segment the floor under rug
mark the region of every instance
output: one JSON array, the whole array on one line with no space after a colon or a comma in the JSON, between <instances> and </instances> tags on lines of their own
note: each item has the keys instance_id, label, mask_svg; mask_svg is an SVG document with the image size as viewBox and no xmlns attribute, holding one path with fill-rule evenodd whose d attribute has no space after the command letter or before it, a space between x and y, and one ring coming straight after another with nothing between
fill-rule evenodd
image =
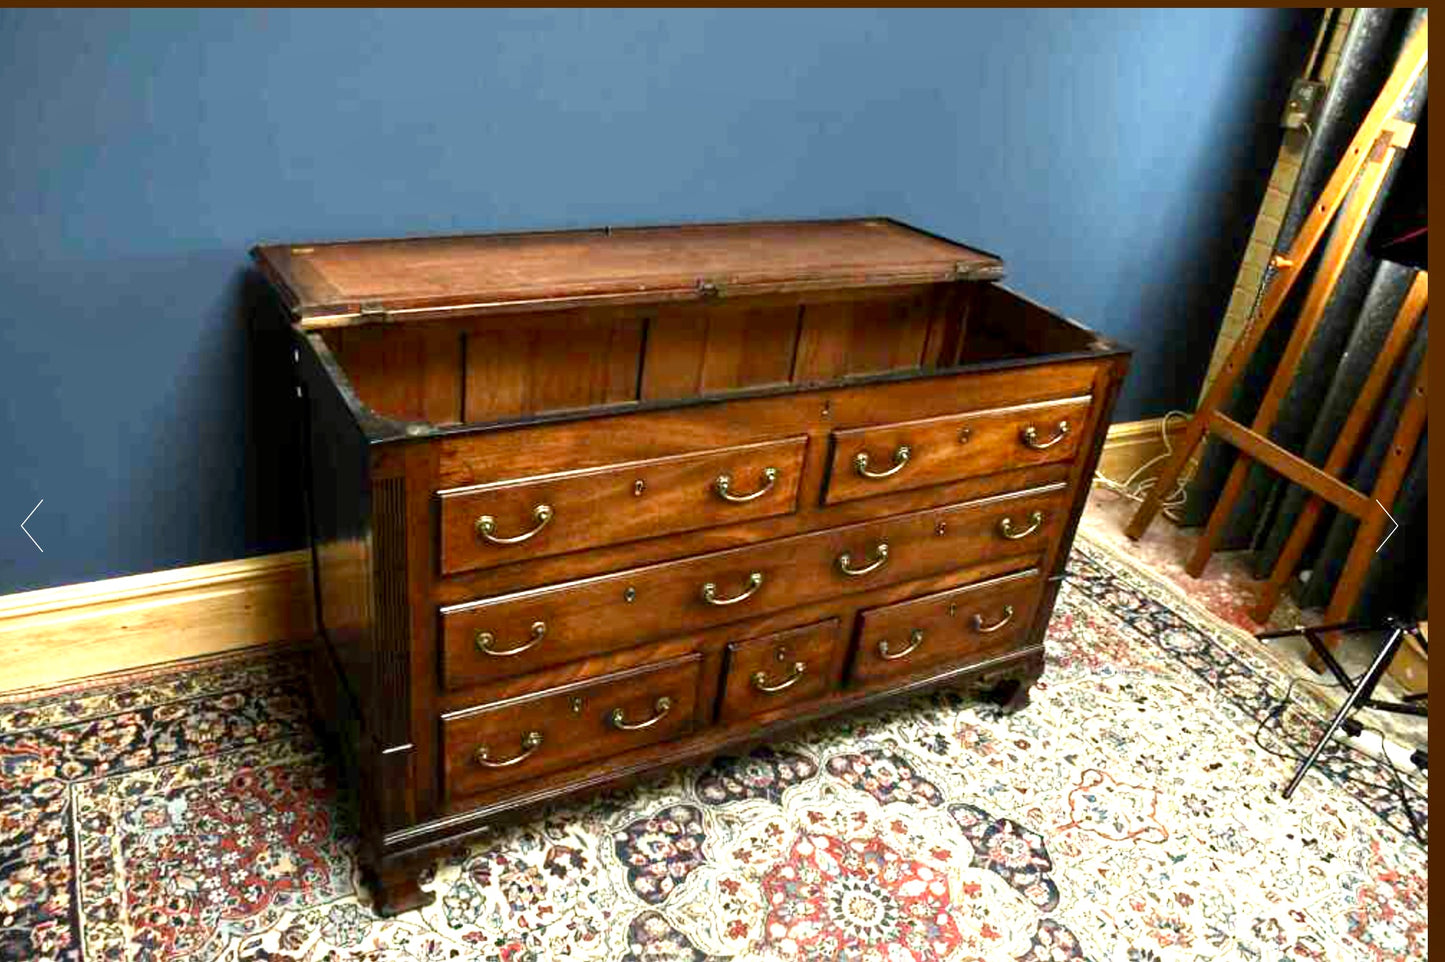
<instances>
[{"instance_id":1,"label":"floor under rug","mask_svg":"<svg viewBox=\"0 0 1445 962\"><path fill-rule=\"evenodd\" d=\"M745 758L722 759L633 790L550 811L530 823L499 832L441 864L425 884L440 896L431 908L387 921L374 918L354 867L352 824L311 730L297 658L239 659L0 700L0 959L390 960L1019 959L1179 960L1420 959L1428 956L1426 851L1413 840L1393 775L1365 756L1338 746L1288 804L1277 796L1295 761L1316 719L1297 707L1274 719L1279 675L1237 631L1121 558L1080 538L1049 634L1049 667L1029 709L1005 718L945 691L817 726ZM1425 819L1424 779L1409 775L1409 804Z\"/></svg>"}]
</instances>

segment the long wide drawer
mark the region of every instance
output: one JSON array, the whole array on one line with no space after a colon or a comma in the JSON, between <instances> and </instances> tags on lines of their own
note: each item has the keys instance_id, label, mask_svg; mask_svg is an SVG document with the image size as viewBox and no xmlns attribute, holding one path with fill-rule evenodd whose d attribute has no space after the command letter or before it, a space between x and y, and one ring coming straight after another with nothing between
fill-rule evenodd
<instances>
[{"instance_id":1,"label":"long wide drawer","mask_svg":"<svg viewBox=\"0 0 1445 962\"><path fill-rule=\"evenodd\" d=\"M849 673L849 685L906 676L942 664L965 665L1012 647L1031 625L1043 580L1037 569L1032 569L866 611L860 615L859 641Z\"/></svg>"},{"instance_id":2,"label":"long wide drawer","mask_svg":"<svg viewBox=\"0 0 1445 962\"><path fill-rule=\"evenodd\" d=\"M695 654L446 715L441 719L445 789L450 799L602 758L686 734L694 725L701 656Z\"/></svg>"},{"instance_id":3,"label":"long wide drawer","mask_svg":"<svg viewBox=\"0 0 1445 962\"><path fill-rule=\"evenodd\" d=\"M1061 531L1067 514L1066 488L1061 485L890 517L565 584L441 608L443 649L443 683L448 689L522 673L651 640L963 567L972 562L1038 553Z\"/></svg>"},{"instance_id":4,"label":"long wide drawer","mask_svg":"<svg viewBox=\"0 0 1445 962\"><path fill-rule=\"evenodd\" d=\"M1084 396L932 418L835 431L832 436L831 468L823 502L828 504L933 485L1018 468L1069 460L1076 454L1091 400Z\"/></svg>"},{"instance_id":5,"label":"long wide drawer","mask_svg":"<svg viewBox=\"0 0 1445 962\"><path fill-rule=\"evenodd\" d=\"M489 483L439 492L441 528L440 565L443 574L500 565L579 550L794 512L807 437L799 437L566 472L526 480Z\"/></svg>"}]
</instances>

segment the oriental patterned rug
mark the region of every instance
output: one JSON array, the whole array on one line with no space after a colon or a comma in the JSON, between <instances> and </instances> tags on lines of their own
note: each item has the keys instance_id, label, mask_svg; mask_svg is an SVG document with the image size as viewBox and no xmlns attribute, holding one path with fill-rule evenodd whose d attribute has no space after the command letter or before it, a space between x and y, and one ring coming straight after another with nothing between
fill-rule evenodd
<instances>
[{"instance_id":1,"label":"oriental patterned rug","mask_svg":"<svg viewBox=\"0 0 1445 962\"><path fill-rule=\"evenodd\" d=\"M1395 776L1353 749L1335 748L1289 804L1277 796L1317 720L1309 704L1272 714L1285 688L1278 666L1171 586L1081 539L1049 635L1049 667L1029 709L1006 718L946 691L823 725L742 758L727 758L500 831L441 864L425 884L440 896L432 907L388 921L374 917L354 866L352 822L309 724L298 658L232 659L0 700L0 959L271 960L627 960L988 960L1421 959L1428 957L1426 851L1411 839ZM1411 806L1425 818L1422 778L1405 775Z\"/></svg>"}]
</instances>

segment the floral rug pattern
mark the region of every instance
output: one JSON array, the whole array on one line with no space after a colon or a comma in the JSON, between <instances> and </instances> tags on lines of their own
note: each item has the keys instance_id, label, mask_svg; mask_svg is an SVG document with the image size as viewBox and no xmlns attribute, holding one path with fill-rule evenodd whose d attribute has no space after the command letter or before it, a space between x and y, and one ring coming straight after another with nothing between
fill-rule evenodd
<instances>
[{"instance_id":1,"label":"floral rug pattern","mask_svg":"<svg viewBox=\"0 0 1445 962\"><path fill-rule=\"evenodd\" d=\"M1288 804L1277 797L1299 751L1319 722L1308 703L1280 711L1280 672L1244 638L1126 560L1080 538L1048 637L1048 668L1028 709L1008 717L944 691L822 724L745 757L728 757L501 830L441 862L424 883L439 895L431 907L386 921L375 917L355 866L352 821L309 725L299 658L233 660L0 700L0 960L121 959L263 962L601 959L616 962L735 960L1176 960L1422 959L1428 957L1426 851L1413 840L1394 776L1351 748L1333 748ZM1427 820L1424 778L1404 775L1411 809Z\"/></svg>"}]
</instances>

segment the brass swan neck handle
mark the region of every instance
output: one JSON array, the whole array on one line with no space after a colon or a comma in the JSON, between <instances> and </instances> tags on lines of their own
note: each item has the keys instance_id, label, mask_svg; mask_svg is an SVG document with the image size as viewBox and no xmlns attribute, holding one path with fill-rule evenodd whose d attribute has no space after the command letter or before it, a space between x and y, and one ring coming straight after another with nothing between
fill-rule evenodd
<instances>
[{"instance_id":1,"label":"brass swan neck handle","mask_svg":"<svg viewBox=\"0 0 1445 962\"><path fill-rule=\"evenodd\" d=\"M778 469L771 467L765 467L762 472L763 481L760 487L748 494L734 494L731 489L732 479L731 475L725 473L718 476L714 482L714 490L719 497L730 503L747 503L762 497L769 493L774 487L780 475Z\"/></svg>"},{"instance_id":2,"label":"brass swan neck handle","mask_svg":"<svg viewBox=\"0 0 1445 962\"><path fill-rule=\"evenodd\" d=\"M898 473L907 465L911 457L911 448L907 445L899 445L893 455L893 466L887 469L877 471L869 469L870 457L866 451L860 452L855 456L853 461L856 472L862 477L870 479L883 479Z\"/></svg>"},{"instance_id":3,"label":"brass swan neck handle","mask_svg":"<svg viewBox=\"0 0 1445 962\"><path fill-rule=\"evenodd\" d=\"M481 515L475 523L475 529L478 535L488 542L497 545L510 545L522 543L532 538L541 532L554 517L554 509L549 504L538 504L533 511L535 523L531 529L515 536L505 537L496 535L496 519L490 515Z\"/></svg>"}]
</instances>

